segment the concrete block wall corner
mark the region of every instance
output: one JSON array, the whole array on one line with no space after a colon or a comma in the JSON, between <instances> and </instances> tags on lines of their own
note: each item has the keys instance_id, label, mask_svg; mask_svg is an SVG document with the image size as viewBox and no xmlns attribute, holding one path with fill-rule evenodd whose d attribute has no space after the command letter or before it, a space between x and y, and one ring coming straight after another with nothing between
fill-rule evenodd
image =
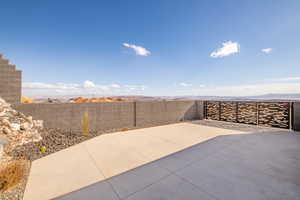
<instances>
[{"instance_id":1,"label":"concrete block wall corner","mask_svg":"<svg viewBox=\"0 0 300 200\"><path fill-rule=\"evenodd\" d=\"M21 93L22 75L22 71L18 70L16 70L16 66L11 64L9 60L4 58L4 57L1 53L0 56L0 96L8 102L12 104L20 103L21 99Z\"/></svg>"}]
</instances>

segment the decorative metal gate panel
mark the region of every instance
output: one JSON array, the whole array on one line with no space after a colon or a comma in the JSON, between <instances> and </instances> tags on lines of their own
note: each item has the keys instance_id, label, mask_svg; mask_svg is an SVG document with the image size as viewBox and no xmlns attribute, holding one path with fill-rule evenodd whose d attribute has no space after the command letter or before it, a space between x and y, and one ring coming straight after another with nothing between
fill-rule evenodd
<instances>
[{"instance_id":1,"label":"decorative metal gate panel","mask_svg":"<svg viewBox=\"0 0 300 200\"><path fill-rule=\"evenodd\" d=\"M238 111L237 113L238 117L238 122L241 123L257 125L258 109L258 103L254 102L237 102L238 104Z\"/></svg>"},{"instance_id":2,"label":"decorative metal gate panel","mask_svg":"<svg viewBox=\"0 0 300 200\"><path fill-rule=\"evenodd\" d=\"M220 112L221 112L220 115L220 120L225 121L233 122L237 122L237 110L236 106L237 106L236 102L221 102L220 107L221 105Z\"/></svg>"},{"instance_id":3,"label":"decorative metal gate panel","mask_svg":"<svg viewBox=\"0 0 300 200\"><path fill-rule=\"evenodd\" d=\"M259 103L258 116L258 123L259 125L275 127L282 128L289 128L289 116L290 104L288 103Z\"/></svg>"},{"instance_id":4,"label":"decorative metal gate panel","mask_svg":"<svg viewBox=\"0 0 300 200\"><path fill-rule=\"evenodd\" d=\"M205 101L205 107L206 119L218 120L222 121L235 122L241 123L258 125L290 129L290 115L291 103L287 102L246 102L212 101Z\"/></svg>"},{"instance_id":5,"label":"decorative metal gate panel","mask_svg":"<svg viewBox=\"0 0 300 200\"><path fill-rule=\"evenodd\" d=\"M215 120L219 120L219 102L209 101L207 101L206 104L206 118L209 119Z\"/></svg>"}]
</instances>

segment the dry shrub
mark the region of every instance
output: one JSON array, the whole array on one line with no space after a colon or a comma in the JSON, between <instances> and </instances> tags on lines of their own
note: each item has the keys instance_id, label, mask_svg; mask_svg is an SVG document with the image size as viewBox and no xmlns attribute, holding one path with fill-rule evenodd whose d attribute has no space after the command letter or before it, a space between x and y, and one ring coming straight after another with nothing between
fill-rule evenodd
<instances>
[{"instance_id":1,"label":"dry shrub","mask_svg":"<svg viewBox=\"0 0 300 200\"><path fill-rule=\"evenodd\" d=\"M82 133L83 136L89 136L89 115L87 111L86 111L83 116L82 125L83 132Z\"/></svg>"},{"instance_id":2,"label":"dry shrub","mask_svg":"<svg viewBox=\"0 0 300 200\"><path fill-rule=\"evenodd\" d=\"M122 128L121 131L128 131L130 129L126 128Z\"/></svg>"},{"instance_id":3,"label":"dry shrub","mask_svg":"<svg viewBox=\"0 0 300 200\"><path fill-rule=\"evenodd\" d=\"M33 99L32 99L28 97L22 96L21 98L21 102L24 103L33 103Z\"/></svg>"},{"instance_id":4,"label":"dry shrub","mask_svg":"<svg viewBox=\"0 0 300 200\"><path fill-rule=\"evenodd\" d=\"M15 186L16 185L21 182L25 174L26 170L26 164L24 160L14 160L16 161L12 161L7 164L3 165L0 166L0 192L3 192L10 188Z\"/></svg>"}]
</instances>

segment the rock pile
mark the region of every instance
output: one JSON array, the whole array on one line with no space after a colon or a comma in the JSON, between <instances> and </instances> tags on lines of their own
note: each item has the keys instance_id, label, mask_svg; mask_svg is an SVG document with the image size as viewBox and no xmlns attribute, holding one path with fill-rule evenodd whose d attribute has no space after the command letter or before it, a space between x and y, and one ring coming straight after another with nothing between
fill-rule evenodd
<instances>
[{"instance_id":1,"label":"rock pile","mask_svg":"<svg viewBox=\"0 0 300 200\"><path fill-rule=\"evenodd\" d=\"M39 120L33 120L31 116L26 116L22 113L15 110L7 103L0 97L0 137L5 137L8 141L7 148L12 149L19 145L22 145L27 143L40 141L42 138L39 133L43 128L43 121Z\"/></svg>"}]
</instances>

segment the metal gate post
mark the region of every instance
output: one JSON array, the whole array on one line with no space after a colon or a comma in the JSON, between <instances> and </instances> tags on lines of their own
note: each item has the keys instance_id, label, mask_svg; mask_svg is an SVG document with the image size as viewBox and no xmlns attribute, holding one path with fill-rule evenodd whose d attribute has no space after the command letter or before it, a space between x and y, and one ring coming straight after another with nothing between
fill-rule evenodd
<instances>
[{"instance_id":1,"label":"metal gate post","mask_svg":"<svg viewBox=\"0 0 300 200\"><path fill-rule=\"evenodd\" d=\"M207 119L207 101L205 101L203 102L204 106L203 104L204 110L204 119Z\"/></svg>"},{"instance_id":2,"label":"metal gate post","mask_svg":"<svg viewBox=\"0 0 300 200\"><path fill-rule=\"evenodd\" d=\"M136 101L133 102L134 116L134 127L138 126L137 125L137 118L136 114L137 116L136 107Z\"/></svg>"},{"instance_id":3,"label":"metal gate post","mask_svg":"<svg viewBox=\"0 0 300 200\"><path fill-rule=\"evenodd\" d=\"M256 116L257 122L256 122L258 127L259 123L259 104L260 103L256 102L256 110L257 108L256 112Z\"/></svg>"},{"instance_id":4,"label":"metal gate post","mask_svg":"<svg viewBox=\"0 0 300 200\"><path fill-rule=\"evenodd\" d=\"M236 123L238 123L238 106L239 102L236 102Z\"/></svg>"},{"instance_id":5,"label":"metal gate post","mask_svg":"<svg viewBox=\"0 0 300 200\"><path fill-rule=\"evenodd\" d=\"M219 101L219 121L221 121L221 101Z\"/></svg>"}]
</instances>

